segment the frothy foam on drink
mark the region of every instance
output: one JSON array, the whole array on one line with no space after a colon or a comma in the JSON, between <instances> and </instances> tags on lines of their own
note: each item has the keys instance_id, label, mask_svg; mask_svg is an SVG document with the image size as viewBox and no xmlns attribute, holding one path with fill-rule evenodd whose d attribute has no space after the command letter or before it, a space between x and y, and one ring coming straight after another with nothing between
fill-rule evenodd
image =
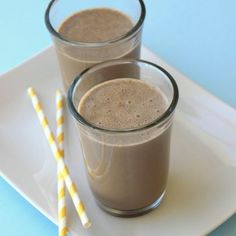
<instances>
[{"instance_id":1,"label":"frothy foam on drink","mask_svg":"<svg viewBox=\"0 0 236 236\"><path fill-rule=\"evenodd\" d=\"M59 29L59 33L69 40L75 41L86 42L92 42L96 43L114 39L119 37L129 32L132 28L133 24L130 18L126 15L118 11L112 9L106 8L97 8L81 11L71 16L61 25Z\"/></svg>"},{"instance_id":2,"label":"frothy foam on drink","mask_svg":"<svg viewBox=\"0 0 236 236\"><path fill-rule=\"evenodd\" d=\"M78 111L86 121L98 127L113 130L141 128L153 122L165 112L167 105L167 100L164 94L156 87L137 79L125 78L120 79L116 79L104 82L90 89L82 98L79 104Z\"/></svg>"}]
</instances>

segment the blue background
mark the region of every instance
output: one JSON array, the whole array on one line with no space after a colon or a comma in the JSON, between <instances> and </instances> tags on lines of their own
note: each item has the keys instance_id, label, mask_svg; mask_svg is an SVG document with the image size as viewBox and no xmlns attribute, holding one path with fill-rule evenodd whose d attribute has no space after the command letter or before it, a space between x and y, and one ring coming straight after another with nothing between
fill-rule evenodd
<instances>
[{"instance_id":1,"label":"blue background","mask_svg":"<svg viewBox=\"0 0 236 236\"><path fill-rule=\"evenodd\" d=\"M235 12L236 6L235 0L200 0L196 1L190 0L161 0L157 1L153 0L145 0L147 11L143 40L145 45L170 64L227 103L236 108L236 26L235 28L236 16ZM44 0L36 1L29 0L13 1L8 1L0 0L0 73L3 73L47 47L51 44L51 40L47 31L44 25L44 11L49 1ZM57 234L57 227L43 216L35 209L0 177L0 236L25 236L29 235L40 236L51 236ZM209 236L236 236L236 215L235 215L213 232Z\"/></svg>"}]
</instances>

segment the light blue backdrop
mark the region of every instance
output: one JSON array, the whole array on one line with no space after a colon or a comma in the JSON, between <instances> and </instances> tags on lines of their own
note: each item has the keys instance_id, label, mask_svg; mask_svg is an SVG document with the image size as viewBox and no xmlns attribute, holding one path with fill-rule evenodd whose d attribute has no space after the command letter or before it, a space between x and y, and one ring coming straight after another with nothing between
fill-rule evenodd
<instances>
[{"instance_id":1,"label":"light blue backdrop","mask_svg":"<svg viewBox=\"0 0 236 236\"><path fill-rule=\"evenodd\" d=\"M236 2L233 0L200 0L196 1L190 0L145 0L147 11L147 15L144 33L144 44L177 69L232 106L236 107L236 29L235 25L236 19L235 8L236 10ZM3 73L47 47L52 42L44 25L44 11L49 1L44 0L36 1L29 0L13 1L8 1L0 0L0 73ZM53 224L37 211L0 177L0 236L9 236L51 236L57 234L57 227ZM236 214L211 234L211 236L236 236Z\"/></svg>"}]
</instances>

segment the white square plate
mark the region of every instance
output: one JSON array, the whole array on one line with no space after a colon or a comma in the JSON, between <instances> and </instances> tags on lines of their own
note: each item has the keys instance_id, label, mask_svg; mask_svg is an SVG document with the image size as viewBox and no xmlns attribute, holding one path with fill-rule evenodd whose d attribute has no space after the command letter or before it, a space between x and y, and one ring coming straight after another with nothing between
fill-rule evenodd
<instances>
[{"instance_id":1,"label":"white square plate","mask_svg":"<svg viewBox=\"0 0 236 236\"><path fill-rule=\"evenodd\" d=\"M77 184L81 197L85 202L86 207L93 224L92 228L88 230L83 229L71 203L68 198L69 216L69 228L72 235L114 236L173 235L202 235L208 233L236 212L236 118L236 111L211 95L162 61L147 49L142 49L143 58L154 62L164 67L171 73L178 83L180 91L180 101L176 114L172 140L170 173L166 197L160 207L148 214L139 217L126 219L110 216L98 208L89 189L85 174L80 148L77 136L67 110L66 123L66 159L73 178ZM41 100L52 127L55 133L55 90L61 87L60 76L53 49L50 47L35 57L0 77L0 92L1 96L0 103L1 110L0 117L0 170L4 178L32 204L53 222L57 223L56 178L56 164L44 136L26 91L29 86L35 87Z\"/></svg>"}]
</instances>

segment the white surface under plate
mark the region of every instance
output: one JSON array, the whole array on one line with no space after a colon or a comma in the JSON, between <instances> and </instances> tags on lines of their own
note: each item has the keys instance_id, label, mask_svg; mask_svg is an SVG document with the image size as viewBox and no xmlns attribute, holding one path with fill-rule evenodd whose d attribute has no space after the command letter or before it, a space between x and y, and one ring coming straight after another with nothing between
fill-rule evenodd
<instances>
[{"instance_id":1,"label":"white surface under plate","mask_svg":"<svg viewBox=\"0 0 236 236\"><path fill-rule=\"evenodd\" d=\"M148 50L143 49L142 57L161 65L169 71L177 81L180 91L180 100L175 119L172 142L170 172L166 196L160 207L148 214L139 217L126 219L110 216L98 208L90 192L86 178L78 138L68 113L66 119L66 159L73 177L77 184L81 197L85 202L86 207L93 224L92 228L88 230L83 229L71 203L68 198L69 212L69 226L71 235L113 236L170 235L193 236L206 234L212 230L236 212L236 118L236 111L211 95L162 61ZM56 197L56 164L44 136L26 91L30 85L36 88L52 127L55 133L55 90L61 86L59 71L57 66L53 48L51 47L30 60L0 77L0 92L1 96L0 103L1 110L0 117L0 170L4 178L32 204L51 220L56 223L57 202Z\"/></svg>"}]
</instances>

